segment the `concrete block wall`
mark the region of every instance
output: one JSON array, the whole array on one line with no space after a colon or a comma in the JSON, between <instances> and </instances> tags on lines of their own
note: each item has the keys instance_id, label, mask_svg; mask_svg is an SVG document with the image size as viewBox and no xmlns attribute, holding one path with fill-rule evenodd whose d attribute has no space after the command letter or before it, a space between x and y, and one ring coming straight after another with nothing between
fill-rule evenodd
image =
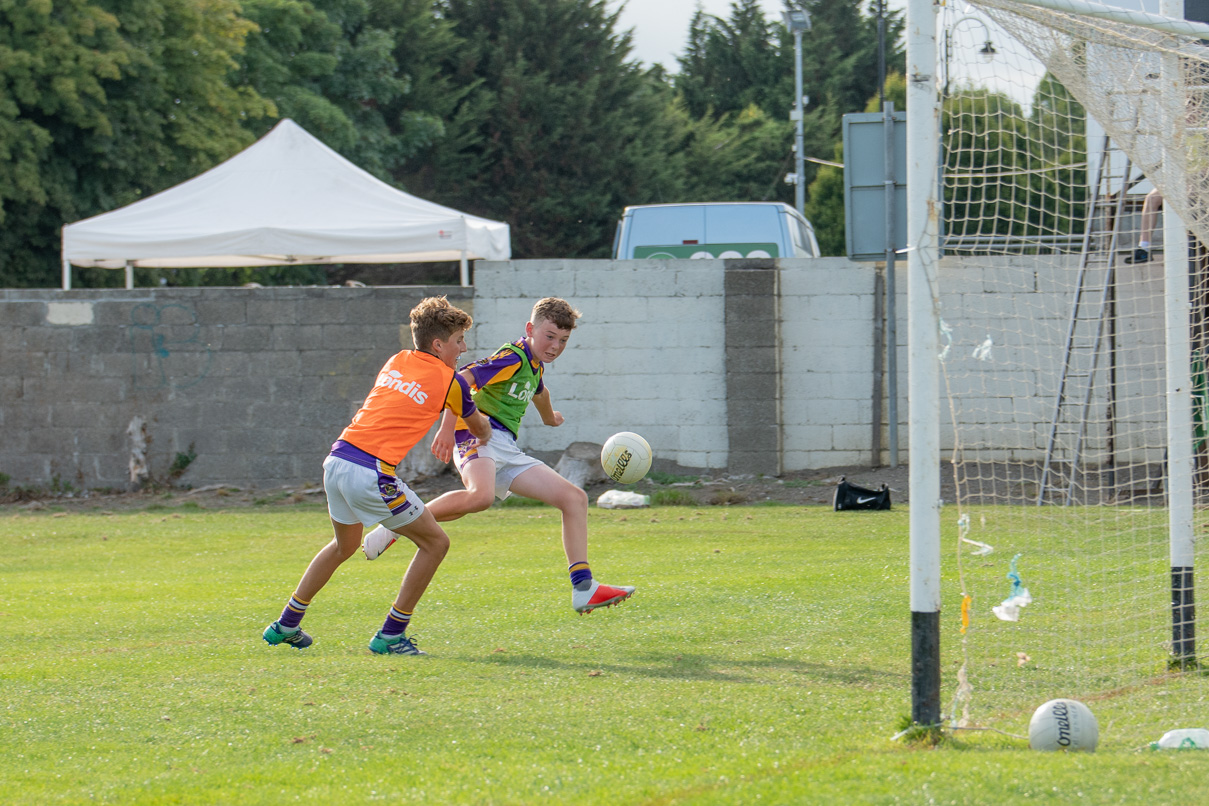
<instances>
[{"instance_id":1,"label":"concrete block wall","mask_svg":"<svg viewBox=\"0 0 1209 806\"><path fill-rule=\"evenodd\" d=\"M951 413L948 400L942 400L941 441L951 451L956 418L966 453L984 460L1043 460L1051 432L1073 305L1078 256L1036 258L1017 256L971 260L945 259L940 264L941 315L953 339L944 363L954 400ZM1103 351L1095 363L1097 372L1083 436L1082 462L1106 460L1111 451L1114 461L1159 462L1166 444L1164 286L1161 263L1116 267L1113 325L1102 333L1102 350L1113 349L1112 359ZM1083 416L1080 410L1087 382L1084 376L1093 366L1090 349L1094 328L1083 326L1075 350L1065 393L1070 417ZM1097 315L1106 279L1103 267L1089 267L1083 306L1085 317ZM1074 444L1073 424L1058 431L1059 443ZM977 358L974 350L989 338L992 347L988 357Z\"/></svg>"},{"instance_id":2,"label":"concrete block wall","mask_svg":"<svg viewBox=\"0 0 1209 806\"><path fill-rule=\"evenodd\" d=\"M875 462L872 454L873 434L874 300L875 270L873 264L830 258L818 260L781 260L780 285L783 451L785 469L791 471L845 465L873 465L889 460L885 457ZM906 450L906 378L905 325L900 324L899 449ZM905 272L898 280L900 322L906 322ZM883 423L882 445L888 445L888 429Z\"/></svg>"},{"instance_id":3,"label":"concrete block wall","mask_svg":"<svg viewBox=\"0 0 1209 806\"><path fill-rule=\"evenodd\" d=\"M533 303L543 296L564 296L584 313L568 349L546 372L555 405L568 420L558 429L543 426L535 413L527 415L519 440L523 448L548 459L573 441L601 442L617 430L634 430L648 439L656 453L656 469L704 469L732 473L777 475L781 472L871 462L873 267L839 258L816 260L751 260L519 261L476 264L475 279L479 347L519 337Z\"/></svg>"},{"instance_id":4,"label":"concrete block wall","mask_svg":"<svg viewBox=\"0 0 1209 806\"><path fill-rule=\"evenodd\" d=\"M568 423L551 430L532 414L522 430L521 444L536 453L561 451L571 440L600 441L617 430L633 430L648 436L659 459L675 467L767 474L850 465L880 465L889 461L888 405L882 404L881 456L873 457L874 292L877 267L840 258L774 261L777 271L761 276L757 261L523 261L478 265L476 276L480 346L494 334L500 316L523 324L534 301L544 295L565 296L586 313L566 353L548 370L547 381ZM1052 271L1038 270L1037 258L1018 256L971 260L948 257L939 264L939 309L954 338L945 365L959 400L952 415L942 387L940 409L942 452L953 450L955 415L966 445L992 446L985 459L1043 459L1057 391L1051 369L1061 367L1078 257L1068 257ZM1134 269L1120 291L1116 449L1140 449L1148 460L1164 424L1162 393L1162 282L1153 268ZM907 266L901 261L896 268L899 460L909 461L909 390L907 340ZM975 358L973 350L990 335L995 345L991 362ZM1105 383L1098 383L1092 409L1101 417L1108 404ZM495 342L520 336L520 324L508 327ZM1098 439L1106 443L1108 427L1100 427Z\"/></svg>"},{"instance_id":5,"label":"concrete block wall","mask_svg":"<svg viewBox=\"0 0 1209 806\"><path fill-rule=\"evenodd\" d=\"M132 442L126 431L136 416L144 419L149 440L147 455L151 476L163 481L177 455L193 450L197 456L180 481L196 486L220 482L250 487L321 483L321 460L368 392L374 374L391 354L411 345L407 313L425 295L446 294L461 307L473 309L473 291L459 288L312 288L256 289L222 288L110 290L0 290L0 392L0 432L4 445L0 469L15 484L38 486L58 482L80 488L127 488Z\"/></svg>"},{"instance_id":6,"label":"concrete block wall","mask_svg":"<svg viewBox=\"0 0 1209 806\"><path fill-rule=\"evenodd\" d=\"M410 344L406 313L425 295L444 294L474 315L467 359L487 356L503 343L522 337L532 306L542 296L564 296L584 313L566 352L547 368L546 382L565 425L548 428L531 410L521 430L521 446L552 463L572 441L602 442L615 431L634 430L651 441L659 470L774 475L782 472L888 462L889 423L880 422L882 455L873 457L874 265L830 258L768 261L615 261L533 260L476 264L473 289L443 287L73 290L0 290L0 440L0 469L13 484L124 488L128 483L129 425L136 416L147 421L151 475L163 479L177 453L197 452L181 483L262 486L320 483L322 458L368 392L373 375L390 354ZM1052 378L1035 368L1060 365L1072 298L1059 273L1037 272L1027 256L972 263L946 258L940 266L940 310L954 337L945 368L961 401L953 408L967 446L984 446L987 459L1042 457L1055 395ZM1134 268L1120 296L1120 339L1117 448L1151 452L1162 440L1162 278L1153 267ZM907 267L898 264L898 437L900 462L908 462ZM951 451L954 436L948 401L941 399L941 450ZM419 449L404 472L435 472L441 466ZM994 361L981 361L972 352L990 334L994 340ZM1098 392L1093 406L1102 413L1108 401ZM1007 322L1023 315L1033 331Z\"/></svg>"},{"instance_id":7,"label":"concrete block wall","mask_svg":"<svg viewBox=\"0 0 1209 806\"><path fill-rule=\"evenodd\" d=\"M728 471L737 474L780 475L783 471L781 403L780 326L780 271L772 259L727 260L724 264L725 318L726 331L725 368L727 412Z\"/></svg>"}]
</instances>

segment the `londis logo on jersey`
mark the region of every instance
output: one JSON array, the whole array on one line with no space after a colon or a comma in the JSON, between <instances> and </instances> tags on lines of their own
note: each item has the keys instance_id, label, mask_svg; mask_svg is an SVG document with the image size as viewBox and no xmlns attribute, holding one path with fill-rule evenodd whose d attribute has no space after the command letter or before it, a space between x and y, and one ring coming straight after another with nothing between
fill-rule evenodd
<instances>
[{"instance_id":1,"label":"londis logo on jersey","mask_svg":"<svg viewBox=\"0 0 1209 806\"><path fill-rule=\"evenodd\" d=\"M375 385L392 389L408 396L418 404L422 404L426 401L428 396L416 381L404 381L402 375L396 369L379 374Z\"/></svg>"},{"instance_id":2,"label":"londis logo on jersey","mask_svg":"<svg viewBox=\"0 0 1209 806\"><path fill-rule=\"evenodd\" d=\"M534 394L534 390L526 384L518 389L518 384L514 381L507 392L509 396L526 403L530 401Z\"/></svg>"}]
</instances>

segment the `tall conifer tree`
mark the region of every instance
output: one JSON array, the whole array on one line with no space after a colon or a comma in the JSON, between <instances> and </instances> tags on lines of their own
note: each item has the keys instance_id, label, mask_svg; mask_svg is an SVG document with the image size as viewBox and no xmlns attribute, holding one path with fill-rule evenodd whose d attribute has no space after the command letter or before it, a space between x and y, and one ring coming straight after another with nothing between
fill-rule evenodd
<instances>
[{"instance_id":1,"label":"tall conifer tree","mask_svg":"<svg viewBox=\"0 0 1209 806\"><path fill-rule=\"evenodd\" d=\"M608 254L615 222L626 203L671 199L679 173L667 157L669 127L663 115L664 97L656 82L629 59L630 36L616 31L617 13L609 11L605 0L447 0L445 12L465 46L447 55L445 69L466 92L445 122L445 137L418 159L404 177L409 191L462 209L511 223L514 257L602 257Z\"/></svg>"}]
</instances>

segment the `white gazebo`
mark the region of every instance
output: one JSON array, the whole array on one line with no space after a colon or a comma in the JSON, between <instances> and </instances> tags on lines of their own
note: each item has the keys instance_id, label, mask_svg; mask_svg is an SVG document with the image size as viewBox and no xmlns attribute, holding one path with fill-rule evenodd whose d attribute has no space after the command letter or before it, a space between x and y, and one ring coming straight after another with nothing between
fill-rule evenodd
<instances>
[{"instance_id":1,"label":"white gazebo","mask_svg":"<svg viewBox=\"0 0 1209 806\"><path fill-rule=\"evenodd\" d=\"M133 286L133 268L236 267L303 264L436 262L459 261L462 286L469 285L469 259L507 260L511 257L509 225L427 202L392 187L352 163L286 118L261 139L238 154L197 177L125 207L62 227L63 289L71 288L71 266L126 269L126 287Z\"/></svg>"}]
</instances>

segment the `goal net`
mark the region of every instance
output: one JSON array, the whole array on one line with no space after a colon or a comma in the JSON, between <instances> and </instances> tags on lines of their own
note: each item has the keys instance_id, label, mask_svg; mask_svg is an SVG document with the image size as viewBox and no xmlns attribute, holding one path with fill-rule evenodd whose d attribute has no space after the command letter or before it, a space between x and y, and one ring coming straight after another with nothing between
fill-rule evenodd
<instances>
[{"instance_id":1,"label":"goal net","mask_svg":"<svg viewBox=\"0 0 1209 806\"><path fill-rule=\"evenodd\" d=\"M1209 637L1193 606L1193 570L1204 572L1205 543L1191 540L1209 527L1196 503L1209 500L1205 353L1209 348L1209 263L1200 244L1209 242L1209 45L1197 37L1118 19L1104 19L1013 0L974 0L962 11L947 5L937 19L942 94L942 257L938 271L942 343L942 445L951 455L956 497L942 511L947 551L944 608L944 714L950 726L1022 727L1034 707L1057 696L1089 701L1103 725L1115 702L1141 697L1161 708L1163 724L1176 728L1182 717L1202 720L1209 681L1198 669L1197 651ZM1187 227L1192 316L1173 342L1193 386L1193 409L1180 455L1195 458L1171 469L1189 478L1171 479L1167 413L1168 337L1162 215L1178 214ZM1173 489L1182 495L1192 525L1185 536L1172 534Z\"/></svg>"}]
</instances>

